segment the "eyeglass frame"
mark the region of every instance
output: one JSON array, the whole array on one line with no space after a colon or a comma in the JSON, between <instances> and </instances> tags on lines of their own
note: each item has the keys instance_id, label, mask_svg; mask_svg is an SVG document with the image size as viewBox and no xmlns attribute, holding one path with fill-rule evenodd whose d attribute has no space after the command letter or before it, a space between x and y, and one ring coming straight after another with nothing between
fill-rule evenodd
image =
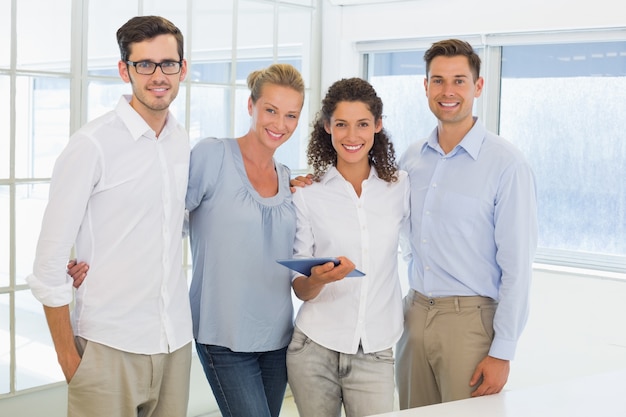
<instances>
[{"instance_id":1,"label":"eyeglass frame","mask_svg":"<svg viewBox=\"0 0 626 417\"><path fill-rule=\"evenodd\" d=\"M183 60L178 61L174 61L168 60L158 63L146 60L138 61L131 61L129 60L124 62L127 63L125 64L135 67L136 72L140 75L153 75L156 71L157 67L159 67L164 75L175 75L180 73L182 69ZM151 73L142 73L137 70L137 64L142 64L151 63L154 67ZM166 73L163 68L162 64L173 64L175 63L179 65L179 66L177 71L172 73Z\"/></svg>"}]
</instances>

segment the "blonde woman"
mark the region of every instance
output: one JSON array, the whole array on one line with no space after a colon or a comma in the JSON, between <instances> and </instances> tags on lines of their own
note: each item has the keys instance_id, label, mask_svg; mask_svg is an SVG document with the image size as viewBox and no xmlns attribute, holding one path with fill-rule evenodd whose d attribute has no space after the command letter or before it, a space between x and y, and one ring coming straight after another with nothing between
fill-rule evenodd
<instances>
[{"instance_id":1,"label":"blonde woman","mask_svg":"<svg viewBox=\"0 0 626 417\"><path fill-rule=\"evenodd\" d=\"M193 276L190 292L194 336L199 356L223 417L278 417L287 384L285 355L292 333L293 312L289 271L277 263L275 259L291 257L296 225L296 217L289 186L290 170L273 159L275 150L290 138L297 127L304 98L304 84L298 71L290 65L276 64L262 70L251 73L247 80L251 92L248 102L248 111L251 118L250 129L245 135L236 139L204 139L192 149L186 206L190 213L190 238L192 254Z\"/></svg>"}]
</instances>

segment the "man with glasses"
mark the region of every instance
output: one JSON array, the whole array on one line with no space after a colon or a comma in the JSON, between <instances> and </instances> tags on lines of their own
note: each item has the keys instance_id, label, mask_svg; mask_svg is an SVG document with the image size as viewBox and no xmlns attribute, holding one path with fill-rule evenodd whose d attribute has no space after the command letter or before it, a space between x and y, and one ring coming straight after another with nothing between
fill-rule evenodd
<instances>
[{"instance_id":1,"label":"man with glasses","mask_svg":"<svg viewBox=\"0 0 626 417\"><path fill-rule=\"evenodd\" d=\"M168 110L188 69L183 56L183 36L179 29L162 17L142 16L131 19L116 32L121 55L118 67L121 78L132 86L132 95L122 97L115 109L81 128L73 135L55 165L32 274L27 279L36 298L42 302L59 361L68 384L68 416L187 416L192 331L187 285L181 266L182 250L182 228L190 152L187 134ZM71 320L69 306L73 299L73 281L66 273L66 261L73 245L79 261L89 264L89 276L75 293L75 304Z\"/></svg>"}]
</instances>

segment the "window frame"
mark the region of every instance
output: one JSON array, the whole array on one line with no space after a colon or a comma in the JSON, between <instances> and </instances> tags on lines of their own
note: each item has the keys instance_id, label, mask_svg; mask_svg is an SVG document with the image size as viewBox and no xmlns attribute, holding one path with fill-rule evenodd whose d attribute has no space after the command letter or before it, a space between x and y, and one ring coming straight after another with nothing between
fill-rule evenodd
<instances>
[{"instance_id":1,"label":"window frame","mask_svg":"<svg viewBox=\"0 0 626 417\"><path fill-rule=\"evenodd\" d=\"M626 42L626 26L617 28L509 33L493 34L477 34L461 35L456 37L469 42L474 48L481 49L480 54L482 62L481 71L486 84L480 97L475 104L475 113L490 131L499 132L500 119L500 90L502 49L507 46L577 43L608 42L615 41ZM539 247L535 257L535 265L545 265L550 268L574 269L581 271L591 271L595 273L605 273L626 279L626 255L620 256L551 248ZM432 43L441 39L441 37L433 38L423 38L357 42L356 49L360 57L360 73L363 78L369 79L371 61L370 54L380 52L390 52L428 49Z\"/></svg>"},{"instance_id":2,"label":"window frame","mask_svg":"<svg viewBox=\"0 0 626 417\"><path fill-rule=\"evenodd\" d=\"M89 2L71 0L71 37L69 70L57 70L52 65L34 69L21 69L17 64L17 9L19 5L16 0L10 0L10 61L8 65L0 67L0 76L8 78L10 87L8 100L3 105L9 105L9 155L6 159L10 165L7 176L0 178L0 185L8 191L8 219L2 219L8 222L8 282L0 284L0 295L8 300L8 308L1 306L8 314L9 346L8 365L9 371L8 392L0 392L0 400L56 386L60 387L66 384L63 380L17 389L16 378L19 374L16 336L21 335L18 331L19 304L17 300L19 293L29 291L28 284L16 282L16 252L18 251L16 223L16 194L21 186L33 184L48 184L51 178L16 178L16 81L20 76L69 79L69 133L74 132L90 120L89 111L89 82L120 83L119 76L112 71L120 56L92 59L90 68L88 35L89 19ZM191 95L197 86L217 86L224 89L232 98L227 112L233 112L235 92L248 88L242 80L236 78L237 60L261 59L271 62L280 62L285 58L299 57L301 64L301 70L305 83L308 108L302 114L314 115L314 103L318 102L319 93L314 87L319 81L318 75L321 69L319 16L320 10L320 0L247 0L233 2L231 36L235 45L219 57L221 61L226 60L231 64L229 80L224 83L197 82L188 77L180 86L181 92L177 104L184 109L185 117L177 120L189 130L191 113ZM261 5L273 13L274 19L268 30L273 44L250 48L238 48L236 42L238 29L237 24L240 13L247 13L249 6ZM302 41L295 45L280 38L281 16L287 17L294 10L303 12L303 19L310 19L310 30L301 36ZM194 19L194 7L207 7L204 3L185 2L180 4L180 9L185 18L179 25L185 36L185 58L192 57L192 24L199 24ZM137 0L136 7L137 14L152 14L149 2ZM191 261L188 246L185 243L182 264L188 278ZM99 63L106 63L104 73L90 72L91 68L98 68ZM300 123L308 135L309 120L303 118ZM169 8L163 15L167 17L177 11ZM229 128L233 137L235 126L231 120Z\"/></svg>"}]
</instances>

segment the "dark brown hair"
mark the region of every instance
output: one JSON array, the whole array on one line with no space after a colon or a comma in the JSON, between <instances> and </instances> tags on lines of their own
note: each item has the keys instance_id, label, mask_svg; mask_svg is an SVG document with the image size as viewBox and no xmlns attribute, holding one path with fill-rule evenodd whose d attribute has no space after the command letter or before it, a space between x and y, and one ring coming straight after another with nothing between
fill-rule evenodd
<instances>
[{"instance_id":1,"label":"dark brown hair","mask_svg":"<svg viewBox=\"0 0 626 417\"><path fill-rule=\"evenodd\" d=\"M324 128L325 123L329 123L332 116L340 102L361 102L365 104L374 117L376 122L382 119L383 103L370 83L360 78L340 79L331 86L322 102L322 107L316 116L307 149L308 164L313 167L313 175L315 180L319 181L324 173L332 166L336 166L337 160L337 153L332 144L331 136ZM384 128L374 135L374 143L368 154L370 165L374 167L379 177L388 182L393 182L397 180L397 169L394 147Z\"/></svg>"},{"instance_id":2,"label":"dark brown hair","mask_svg":"<svg viewBox=\"0 0 626 417\"><path fill-rule=\"evenodd\" d=\"M126 62L131 52L131 44L137 43L154 38L159 35L170 34L174 36L177 42L179 59L183 61L184 45L182 32L170 21L160 16L136 16L127 21L124 25L119 28L117 32L117 40L119 47L122 61Z\"/></svg>"},{"instance_id":3,"label":"dark brown hair","mask_svg":"<svg viewBox=\"0 0 626 417\"><path fill-rule=\"evenodd\" d=\"M480 58L469 43L458 39L447 39L435 43L424 53L424 59L426 66L426 78L430 77L429 76L430 65L433 59L439 56L451 57L458 56L466 56L475 82L479 78L481 62Z\"/></svg>"}]
</instances>

